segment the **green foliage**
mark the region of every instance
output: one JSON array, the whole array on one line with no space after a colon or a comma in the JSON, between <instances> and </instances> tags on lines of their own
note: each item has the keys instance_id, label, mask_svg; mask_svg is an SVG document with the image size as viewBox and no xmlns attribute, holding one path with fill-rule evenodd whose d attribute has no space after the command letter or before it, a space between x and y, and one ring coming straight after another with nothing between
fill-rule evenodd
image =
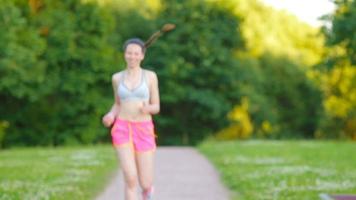
<instances>
[{"instance_id":1,"label":"green foliage","mask_svg":"<svg viewBox=\"0 0 356 200\"><path fill-rule=\"evenodd\" d=\"M350 65L349 61L340 57L336 54L331 54L333 59L335 59L333 65L325 64L321 64L320 68L316 69L312 75L315 80L318 80L324 94L323 105L324 110L319 129L316 135L319 138L349 138L356 139L356 127L353 125L356 119L356 70L355 66Z\"/></svg>"},{"instance_id":2,"label":"green foliage","mask_svg":"<svg viewBox=\"0 0 356 200\"><path fill-rule=\"evenodd\" d=\"M6 130L9 126L9 123L6 121L1 121L0 119L0 149L2 146L3 140L5 136L6 132Z\"/></svg>"},{"instance_id":3,"label":"green foliage","mask_svg":"<svg viewBox=\"0 0 356 200\"><path fill-rule=\"evenodd\" d=\"M346 56L349 60L354 66L356 63L356 1L352 0L335 0L335 5L336 3L337 8L334 14L329 17L333 20L331 22L332 24L331 29L324 29L328 39L327 41L329 45L339 45L343 46L346 50L347 55Z\"/></svg>"},{"instance_id":4,"label":"green foliage","mask_svg":"<svg viewBox=\"0 0 356 200\"><path fill-rule=\"evenodd\" d=\"M356 40L355 36L356 30L355 26L356 18L356 2L350 0L344 1L340 1L334 1L337 9L333 14L326 17L332 25L331 27L324 27L324 32L327 37L326 43L327 45L327 49L324 62L320 62L311 75L319 84L324 94L324 98L323 102L324 108L324 112L319 129L316 133L316 137L321 138L350 138L356 141L356 129L355 125L356 115L356 50Z\"/></svg>"},{"instance_id":5,"label":"green foliage","mask_svg":"<svg viewBox=\"0 0 356 200\"><path fill-rule=\"evenodd\" d=\"M46 70L46 61L39 59L40 55L44 53L45 47L45 41L40 36L36 28L30 25L30 20L26 15L26 11L18 7L13 3L7 1L0 4L0 26L2 27L2 31L0 31L0 80L1 78L0 89L1 92L18 98L26 98L32 101L38 99L42 92L37 90L38 86L42 85L44 82Z\"/></svg>"},{"instance_id":6,"label":"green foliage","mask_svg":"<svg viewBox=\"0 0 356 200\"><path fill-rule=\"evenodd\" d=\"M241 28L243 37L246 41L246 46L249 52L254 58L259 57L266 53L276 56L280 56L287 57L291 60L302 65L309 66L315 64L320 61L323 50L323 38L319 33L318 29L300 21L297 17L286 12L287 11L276 10L269 6L264 5L260 0L224 0L223 2L230 2L230 5L233 9L235 15L242 18Z\"/></svg>"},{"instance_id":7,"label":"green foliage","mask_svg":"<svg viewBox=\"0 0 356 200\"><path fill-rule=\"evenodd\" d=\"M323 37L318 34L317 29L311 27L299 21L293 16L281 11L276 11L269 7L265 6L257 1L236 1L232 0L227 2L233 9L233 13L242 19L240 26L241 31L246 43L246 52L242 53L236 53L235 58L241 63L239 69L237 85L234 86L234 90L239 90L236 94L238 98L246 97L249 101L249 112L243 115L246 119L250 116L253 126L254 133L252 137L273 138L279 138L294 137L292 138L312 137L318 125L319 121L321 106L321 93L317 86L310 81L306 75L311 66L319 61L323 52ZM231 126L219 133L218 138L234 138L245 137L241 127L247 127L244 122L240 126L231 120ZM238 105L238 100L233 103Z\"/></svg>"},{"instance_id":8,"label":"green foliage","mask_svg":"<svg viewBox=\"0 0 356 200\"><path fill-rule=\"evenodd\" d=\"M320 123L321 89L328 98L322 101L331 108L343 101L341 108L347 107L347 120L339 120L332 130L353 130L354 112L353 72L349 73L347 81L340 81L336 84L325 84L324 80L333 80L339 71L312 80L322 84L317 88L308 78L324 72L312 70L311 66L319 61L324 50L323 37L317 34L317 30L298 21L295 17L262 5L259 1L236 0L150 1L133 0L129 1L99 0L67 0L63 1L35 0L39 5L30 7L26 0L0 2L0 24L3 28L0 32L0 79L1 119L11 124L3 137L3 145L53 145L104 142L109 140L109 133L101 126L100 119L114 101L110 76L125 66L122 55L122 44L128 38L139 37L145 40L166 22L178 25L176 29L160 38L147 52L143 67L154 70L158 74L161 98L161 113L156 118L159 144L193 144L214 133L225 130L223 138L251 137L284 138L312 137L317 127L328 127L336 116L327 114ZM347 47L342 56L328 57L327 65L331 66L353 56L352 36L344 32L335 25L335 29L329 32L329 43L338 45L336 49ZM346 21L353 22L352 3L340 3L340 9L334 21L346 26ZM244 106L245 99L249 106ZM233 115L241 117L228 118Z\"/></svg>"},{"instance_id":9,"label":"green foliage","mask_svg":"<svg viewBox=\"0 0 356 200\"><path fill-rule=\"evenodd\" d=\"M237 124L234 120L230 120L231 124L228 128L218 132L217 139L233 139L250 137L267 138L314 138L314 133L318 127L322 108L321 103L322 98L320 89L311 81L307 77L305 72L300 65L287 58L274 56L266 53L257 60L244 60L245 68L239 72L239 83L236 87L239 91L238 96L245 97L248 101L248 109L241 109L245 107L237 106L229 113L240 117ZM253 129L253 134L247 134L249 129Z\"/></svg>"},{"instance_id":10,"label":"green foliage","mask_svg":"<svg viewBox=\"0 0 356 200\"><path fill-rule=\"evenodd\" d=\"M157 121L159 126L158 134L161 141L165 143L175 143L179 141L184 144L194 143L221 127L226 123L225 117L232 105L236 91L234 87L237 81L237 64L233 58L233 51L238 48L242 48L243 44L238 30L239 22L227 9L215 4L204 3L199 0L179 2L173 1L164 1L161 12L157 17L157 27L168 22L176 24L177 29L162 38L147 53L147 64L153 67L159 76L162 107Z\"/></svg>"},{"instance_id":11,"label":"green foliage","mask_svg":"<svg viewBox=\"0 0 356 200\"><path fill-rule=\"evenodd\" d=\"M271 119L267 117L267 120L272 122L272 126L276 133L278 133L277 137L287 137L308 138L312 138L314 133L317 128L319 121L321 109L321 92L313 82L308 79L304 71L296 64L290 60L282 57L276 57L266 54L260 58L260 62L263 73L265 77L262 92L269 103L267 107L263 109L272 114ZM259 117L258 108L253 116Z\"/></svg>"},{"instance_id":12,"label":"green foliage","mask_svg":"<svg viewBox=\"0 0 356 200\"><path fill-rule=\"evenodd\" d=\"M5 107L1 109L1 113L13 124L9 129L10 134L5 137L5 144L31 144L52 145L76 143L90 143L106 137L107 133L102 127L99 119L106 109L109 98L112 99L111 88L106 87L110 84L110 74L115 70L115 51L111 43L117 36L112 35L114 28L114 19L111 13L93 3L82 3L78 0L56 1L42 1L43 5L36 14L28 12L28 5L21 2L7 9L2 9L3 23L8 26L8 31L0 31L6 36L3 48L1 68L1 94L3 98Z\"/></svg>"}]
</instances>

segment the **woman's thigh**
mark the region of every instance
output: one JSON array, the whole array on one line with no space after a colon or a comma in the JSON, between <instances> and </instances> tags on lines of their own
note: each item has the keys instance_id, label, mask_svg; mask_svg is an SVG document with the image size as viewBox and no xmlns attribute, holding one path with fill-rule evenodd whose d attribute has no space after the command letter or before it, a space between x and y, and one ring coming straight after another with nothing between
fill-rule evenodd
<instances>
[{"instance_id":1,"label":"woman's thigh","mask_svg":"<svg viewBox=\"0 0 356 200\"><path fill-rule=\"evenodd\" d=\"M119 159L120 165L121 168L124 174L124 176L126 179L131 178L137 178L137 174L135 158L135 154L133 148L129 145L124 145L126 146L116 147L116 151Z\"/></svg>"},{"instance_id":2,"label":"woman's thigh","mask_svg":"<svg viewBox=\"0 0 356 200\"><path fill-rule=\"evenodd\" d=\"M146 152L140 152L136 153L136 159L138 174L139 179L141 186L145 187L149 187L152 185L154 174L154 151L150 151Z\"/></svg>"}]
</instances>

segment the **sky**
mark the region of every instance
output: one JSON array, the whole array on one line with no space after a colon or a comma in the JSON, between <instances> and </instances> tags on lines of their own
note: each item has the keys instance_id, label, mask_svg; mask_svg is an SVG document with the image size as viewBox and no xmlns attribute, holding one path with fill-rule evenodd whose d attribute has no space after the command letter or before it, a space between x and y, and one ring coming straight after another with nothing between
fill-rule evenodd
<instances>
[{"instance_id":1,"label":"sky","mask_svg":"<svg viewBox=\"0 0 356 200\"><path fill-rule=\"evenodd\" d=\"M320 26L322 23L316 19L322 15L332 13L334 9L335 8L333 3L329 0L260 0L263 2L267 5L269 5L277 9L282 9L286 10L295 15L301 20L308 23L313 26Z\"/></svg>"}]
</instances>

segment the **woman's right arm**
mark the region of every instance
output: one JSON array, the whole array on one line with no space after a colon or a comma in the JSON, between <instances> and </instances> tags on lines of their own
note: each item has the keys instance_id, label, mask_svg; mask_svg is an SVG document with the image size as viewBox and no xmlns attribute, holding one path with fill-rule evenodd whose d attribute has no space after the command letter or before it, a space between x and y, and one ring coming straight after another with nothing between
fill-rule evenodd
<instances>
[{"instance_id":1,"label":"woman's right arm","mask_svg":"<svg viewBox=\"0 0 356 200\"><path fill-rule=\"evenodd\" d=\"M118 95L117 87L119 82L119 74L117 73L112 76L112 83L114 94L114 103L111 108L109 112L104 116L102 120L104 125L107 127L111 126L112 124L115 120L115 118L119 112L120 107L120 103Z\"/></svg>"}]
</instances>

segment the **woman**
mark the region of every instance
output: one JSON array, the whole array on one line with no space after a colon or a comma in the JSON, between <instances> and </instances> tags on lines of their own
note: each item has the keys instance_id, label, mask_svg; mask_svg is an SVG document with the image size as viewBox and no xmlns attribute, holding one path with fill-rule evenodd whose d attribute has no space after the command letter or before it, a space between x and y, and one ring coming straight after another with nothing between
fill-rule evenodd
<instances>
[{"instance_id":1,"label":"woman","mask_svg":"<svg viewBox=\"0 0 356 200\"><path fill-rule=\"evenodd\" d=\"M125 185L125 200L136 200L137 196L136 192L139 183L142 189L143 200L147 200L151 199L153 191L154 152L156 147L154 129L154 125L152 121L152 115L159 113L160 105L158 82L157 75L152 71L143 69L140 65L144 57L146 49L144 43L140 39L134 38L126 41L124 45L124 55L126 63L126 69L117 73L112 76L112 82L114 91L115 101L111 109L103 118L103 124L107 127L113 125L111 130L112 142L117 152L120 161L120 165L124 175Z\"/></svg>"}]
</instances>

